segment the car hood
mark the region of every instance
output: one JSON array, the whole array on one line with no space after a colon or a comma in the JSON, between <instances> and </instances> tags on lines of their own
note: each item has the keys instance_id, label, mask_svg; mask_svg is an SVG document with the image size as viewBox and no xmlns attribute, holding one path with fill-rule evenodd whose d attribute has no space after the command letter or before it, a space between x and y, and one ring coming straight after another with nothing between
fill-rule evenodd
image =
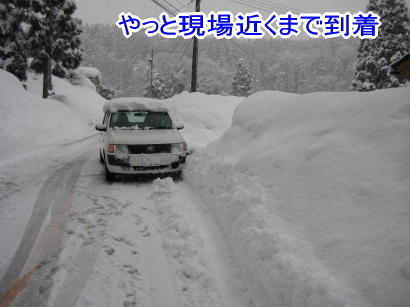
<instances>
[{"instance_id":1,"label":"car hood","mask_svg":"<svg viewBox=\"0 0 410 307\"><path fill-rule=\"evenodd\" d=\"M125 144L129 145L136 144L161 144L180 143L185 141L179 132L175 129L159 130L108 130L112 144Z\"/></svg>"}]
</instances>

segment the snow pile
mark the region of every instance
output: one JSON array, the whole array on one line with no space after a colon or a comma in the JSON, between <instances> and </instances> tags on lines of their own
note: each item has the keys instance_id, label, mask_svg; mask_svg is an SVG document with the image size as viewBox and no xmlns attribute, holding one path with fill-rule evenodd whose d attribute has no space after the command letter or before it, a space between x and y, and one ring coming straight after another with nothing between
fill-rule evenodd
<instances>
[{"instance_id":1,"label":"snow pile","mask_svg":"<svg viewBox=\"0 0 410 307\"><path fill-rule=\"evenodd\" d=\"M410 106L408 99L410 87L363 93L316 93L299 95L276 92L260 92L249 97L235 109L231 127L218 140L189 156L184 179L194 187L218 218L226 232L256 306L406 306L410 300L410 235Z\"/></svg>"},{"instance_id":2,"label":"snow pile","mask_svg":"<svg viewBox=\"0 0 410 307\"><path fill-rule=\"evenodd\" d=\"M215 295L216 291L212 270L210 265L205 257L204 244L190 211L189 206L184 198L176 188L171 178L167 178L163 180L157 178L154 182L154 188L153 199L159 214L159 218L161 222L161 229L164 240L164 245L170 257L175 274L178 278L179 289L184 293L186 306L225 306L220 299Z\"/></svg>"},{"instance_id":3,"label":"snow pile","mask_svg":"<svg viewBox=\"0 0 410 307\"><path fill-rule=\"evenodd\" d=\"M210 142L220 137L230 127L233 111L244 98L231 96L209 95L197 92L193 93L184 92L166 100L170 108L170 113L173 119L182 122L185 127L181 132L191 147L194 146L204 147Z\"/></svg>"},{"instance_id":4,"label":"snow pile","mask_svg":"<svg viewBox=\"0 0 410 307\"><path fill-rule=\"evenodd\" d=\"M37 76L33 74L29 74L27 82L28 92L24 89L16 77L0 68L0 90L1 94L0 101L0 119L2 124L0 128L0 144L4 150L1 155L3 160L13 157L17 154L22 154L17 150L20 146L30 144L34 146L41 146L55 144L61 144L95 134L94 125L102 120L103 115L101 108L105 100L94 91L87 87L75 86L71 85L69 81L53 77L54 91L56 95L46 99L41 99L42 87L42 76Z\"/></svg>"},{"instance_id":5,"label":"snow pile","mask_svg":"<svg viewBox=\"0 0 410 307\"><path fill-rule=\"evenodd\" d=\"M109 110L112 112L116 112L119 110L127 110L131 111L136 110L148 110L160 112L168 112L169 110L167 104L159 100L150 98L142 97L121 97L123 98L118 98L110 100L106 102L103 108L104 112Z\"/></svg>"},{"instance_id":6,"label":"snow pile","mask_svg":"<svg viewBox=\"0 0 410 307\"><path fill-rule=\"evenodd\" d=\"M97 78L100 84L102 81L102 77L100 72L97 68L93 67L80 67L75 70L75 71L87 77L88 78L92 78L97 77Z\"/></svg>"}]
</instances>

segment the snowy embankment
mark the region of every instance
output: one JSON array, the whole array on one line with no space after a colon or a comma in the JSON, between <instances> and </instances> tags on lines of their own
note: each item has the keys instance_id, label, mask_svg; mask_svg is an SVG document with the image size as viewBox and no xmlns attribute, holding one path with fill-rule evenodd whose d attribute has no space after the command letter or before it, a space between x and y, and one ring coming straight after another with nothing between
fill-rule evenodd
<instances>
[{"instance_id":1,"label":"snowy embankment","mask_svg":"<svg viewBox=\"0 0 410 307\"><path fill-rule=\"evenodd\" d=\"M316 93L299 95L276 92L260 92L249 97L236 108L231 126L222 137L190 156L183 180L192 185L215 214L226 232L253 300L254 306L408 306L410 298L410 106L408 99L410 87L363 93Z\"/></svg>"},{"instance_id":2,"label":"snowy embankment","mask_svg":"<svg viewBox=\"0 0 410 307\"><path fill-rule=\"evenodd\" d=\"M166 100L170 107L172 118L183 123L185 127L181 132L191 147L203 147L222 136L222 135L231 125L232 115L237 105L245 98L241 97L212 95L207 95L199 92L195 93L182 92L182 93Z\"/></svg>"},{"instance_id":3,"label":"snowy embankment","mask_svg":"<svg viewBox=\"0 0 410 307\"><path fill-rule=\"evenodd\" d=\"M27 83L27 92L16 77L0 69L0 90L1 94L0 105L0 119L2 124L0 128L0 144L2 148L0 158L2 162L27 154L33 151L44 150L47 146L64 144L95 134L94 125L102 120L102 106L105 101L89 84L74 86L67 81L53 76L53 82L56 95L45 99L41 99L42 85L42 77L29 73Z\"/></svg>"},{"instance_id":4,"label":"snowy embankment","mask_svg":"<svg viewBox=\"0 0 410 307\"><path fill-rule=\"evenodd\" d=\"M103 114L102 107L106 100L97 94L94 86L87 78L85 84L73 86L68 80L53 77L53 83L55 95L42 100L42 76L29 73L27 83L27 92L16 77L0 69L0 92L2 93L0 101L0 119L2 123L0 130L0 143L3 149L0 156L1 160L5 161L26 154L32 150L41 150L46 146L59 145L96 134L94 125L102 120ZM185 124L185 128L182 132L192 147L205 146L210 142L220 137L230 126L233 111L243 98L184 92L165 101L170 105L172 117Z\"/></svg>"}]
</instances>

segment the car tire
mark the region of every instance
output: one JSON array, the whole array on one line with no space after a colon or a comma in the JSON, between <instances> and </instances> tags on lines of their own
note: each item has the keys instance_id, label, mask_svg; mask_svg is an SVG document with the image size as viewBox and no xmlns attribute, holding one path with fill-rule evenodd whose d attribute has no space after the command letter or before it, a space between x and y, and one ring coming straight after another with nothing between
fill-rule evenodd
<instances>
[{"instance_id":1,"label":"car tire","mask_svg":"<svg viewBox=\"0 0 410 307\"><path fill-rule=\"evenodd\" d=\"M103 164L105 163L103 162L105 162L103 157L101 153L101 150L100 153L100 163Z\"/></svg>"},{"instance_id":2,"label":"car tire","mask_svg":"<svg viewBox=\"0 0 410 307\"><path fill-rule=\"evenodd\" d=\"M181 180L182 178L182 171L178 171L180 172L176 172L172 173L172 178L174 179Z\"/></svg>"},{"instance_id":3,"label":"car tire","mask_svg":"<svg viewBox=\"0 0 410 307\"><path fill-rule=\"evenodd\" d=\"M114 180L114 173L110 172L108 169L107 164L105 164L105 175L106 181L111 182L115 181Z\"/></svg>"}]
</instances>

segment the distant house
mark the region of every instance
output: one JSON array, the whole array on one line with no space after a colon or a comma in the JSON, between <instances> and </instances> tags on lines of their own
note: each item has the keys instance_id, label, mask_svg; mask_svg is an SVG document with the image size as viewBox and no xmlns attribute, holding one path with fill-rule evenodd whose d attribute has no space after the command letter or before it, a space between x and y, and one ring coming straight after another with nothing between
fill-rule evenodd
<instances>
[{"instance_id":1,"label":"distant house","mask_svg":"<svg viewBox=\"0 0 410 307\"><path fill-rule=\"evenodd\" d=\"M400 75L405 79L410 77L410 53L408 53L398 60L394 62L389 66L388 75Z\"/></svg>"},{"instance_id":2,"label":"distant house","mask_svg":"<svg viewBox=\"0 0 410 307\"><path fill-rule=\"evenodd\" d=\"M102 79L100 71L96 68L92 67L80 67L75 70L79 73L90 79L91 81L96 87L98 89L101 83Z\"/></svg>"}]
</instances>

